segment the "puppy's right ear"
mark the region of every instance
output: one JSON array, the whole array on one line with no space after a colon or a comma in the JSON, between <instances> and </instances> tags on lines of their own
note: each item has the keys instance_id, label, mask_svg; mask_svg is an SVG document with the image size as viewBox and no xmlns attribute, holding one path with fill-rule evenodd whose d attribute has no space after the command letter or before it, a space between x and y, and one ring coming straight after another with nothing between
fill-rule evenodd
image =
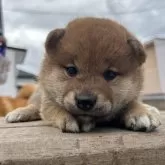
<instances>
[{"instance_id":1,"label":"puppy's right ear","mask_svg":"<svg viewBox=\"0 0 165 165\"><path fill-rule=\"evenodd\" d=\"M56 30L52 30L51 33L50 31L46 39L45 45L46 53L49 55L53 54L55 51L57 47L57 45L62 37L63 37L65 33L65 29L54 29Z\"/></svg>"}]
</instances>

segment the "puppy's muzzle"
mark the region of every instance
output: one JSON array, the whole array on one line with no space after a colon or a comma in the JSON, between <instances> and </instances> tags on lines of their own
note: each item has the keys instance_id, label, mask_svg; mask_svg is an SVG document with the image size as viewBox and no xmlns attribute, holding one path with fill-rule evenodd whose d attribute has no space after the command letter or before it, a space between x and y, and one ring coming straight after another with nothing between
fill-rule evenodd
<instances>
[{"instance_id":1,"label":"puppy's muzzle","mask_svg":"<svg viewBox=\"0 0 165 165\"><path fill-rule=\"evenodd\" d=\"M89 94L79 94L75 96L76 106L80 109L84 111L89 111L90 110L95 106L97 98L95 95Z\"/></svg>"}]
</instances>

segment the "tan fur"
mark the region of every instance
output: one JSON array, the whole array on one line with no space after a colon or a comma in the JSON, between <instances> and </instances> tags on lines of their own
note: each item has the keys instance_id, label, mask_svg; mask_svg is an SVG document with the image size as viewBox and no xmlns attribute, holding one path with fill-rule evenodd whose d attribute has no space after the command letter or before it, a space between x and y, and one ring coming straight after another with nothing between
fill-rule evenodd
<instances>
[{"instance_id":1,"label":"tan fur","mask_svg":"<svg viewBox=\"0 0 165 165\"><path fill-rule=\"evenodd\" d=\"M159 126L159 115L154 109L154 113L148 109L153 109L151 106L147 107L137 101L143 82L143 70L142 65L145 61L146 57L144 50L140 42L121 25L113 21L107 19L91 18L81 18L70 22L65 29L58 29L54 30L49 33L45 43L46 54L42 64L42 66L39 78L39 85L38 89L29 103L30 106L35 105L34 112L33 110L29 116L29 107L25 107L23 111L15 111L15 114L11 113L5 118L9 122L16 122L21 121L34 120L34 116L40 111L40 115L43 120L53 121L55 126L66 132L90 131L98 122L110 121L118 116L120 121L128 128L135 130L140 130L145 127L148 132ZM75 96L82 93L91 93L97 97L97 101L95 107L89 111L83 111L76 106L75 100ZM121 73L113 81L106 81L103 76L103 74L107 69L111 69ZM74 77L69 77L64 69L69 65L75 65L78 69L78 74ZM132 123L127 121L133 120L132 118L136 117L140 115L140 119L133 122L136 127L131 127ZM146 123L142 121L145 119ZM35 102L37 99L37 105Z\"/></svg>"}]
</instances>

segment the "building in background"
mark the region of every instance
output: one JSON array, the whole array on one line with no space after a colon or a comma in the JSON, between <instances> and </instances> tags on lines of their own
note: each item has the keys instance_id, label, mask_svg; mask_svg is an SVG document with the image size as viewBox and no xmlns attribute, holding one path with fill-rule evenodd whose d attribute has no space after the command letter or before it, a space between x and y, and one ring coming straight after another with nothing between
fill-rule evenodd
<instances>
[{"instance_id":1,"label":"building in background","mask_svg":"<svg viewBox=\"0 0 165 165\"><path fill-rule=\"evenodd\" d=\"M26 49L17 48L13 47L7 47L6 55L10 61L11 62L10 69L6 83L2 85L0 85L0 95L3 96L15 96L17 92L17 89L23 85L29 83L34 83L35 81L35 76L31 74L18 70L17 67L18 64L22 64L23 63L26 56Z\"/></svg>"},{"instance_id":2,"label":"building in background","mask_svg":"<svg viewBox=\"0 0 165 165\"><path fill-rule=\"evenodd\" d=\"M155 106L159 107L160 109L164 109L165 107L165 37L164 35L160 35L160 36L155 37L148 41L144 43L145 50L147 54L147 58L146 62L144 66L144 79L145 77L143 92L142 90L143 99L147 102L154 105Z\"/></svg>"}]
</instances>

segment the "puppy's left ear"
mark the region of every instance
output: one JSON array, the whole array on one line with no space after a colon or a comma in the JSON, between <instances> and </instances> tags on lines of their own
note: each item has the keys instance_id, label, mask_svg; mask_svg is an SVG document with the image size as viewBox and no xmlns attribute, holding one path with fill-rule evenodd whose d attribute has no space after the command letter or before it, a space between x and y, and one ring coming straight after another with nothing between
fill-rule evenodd
<instances>
[{"instance_id":1,"label":"puppy's left ear","mask_svg":"<svg viewBox=\"0 0 165 165\"><path fill-rule=\"evenodd\" d=\"M139 65L141 65L145 62L146 58L146 54L144 49L142 45L137 39L132 37L133 38L129 38L127 41L127 42L130 46L132 48L133 54L137 61L138 61Z\"/></svg>"},{"instance_id":2,"label":"puppy's left ear","mask_svg":"<svg viewBox=\"0 0 165 165\"><path fill-rule=\"evenodd\" d=\"M50 31L46 39L45 44L45 48L48 55L52 55L55 51L57 47L57 46L64 35L65 33L65 29L54 29L56 30L52 30L51 33Z\"/></svg>"}]
</instances>

